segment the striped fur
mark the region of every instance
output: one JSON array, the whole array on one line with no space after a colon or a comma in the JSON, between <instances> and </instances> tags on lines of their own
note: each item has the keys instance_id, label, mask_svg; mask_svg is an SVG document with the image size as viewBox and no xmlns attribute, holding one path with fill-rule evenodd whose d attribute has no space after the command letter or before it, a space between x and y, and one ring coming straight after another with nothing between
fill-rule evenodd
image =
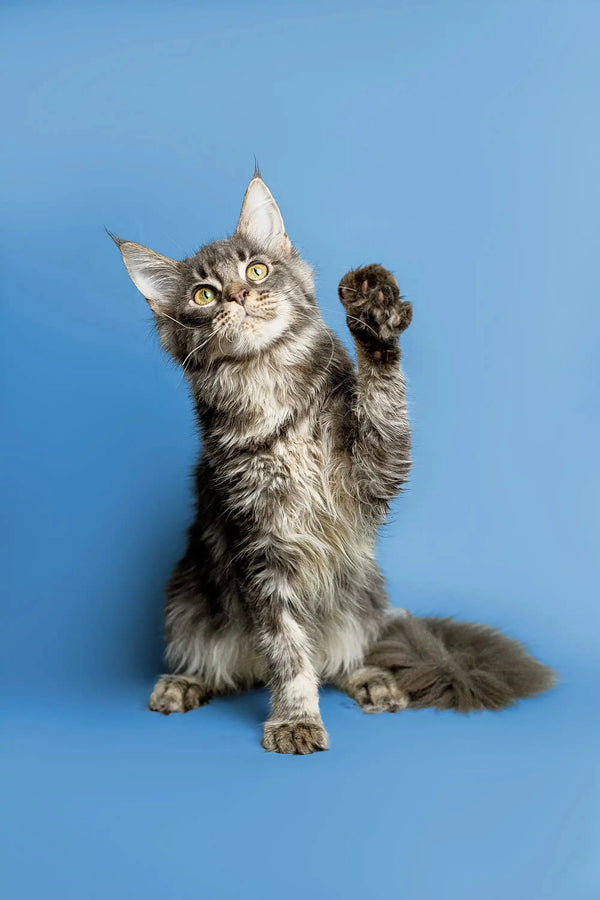
<instances>
[{"instance_id":1,"label":"striped fur","mask_svg":"<svg viewBox=\"0 0 600 900\"><path fill-rule=\"evenodd\" d=\"M162 346L183 368L192 392L204 450L196 471L196 511L186 551L169 581L165 614L168 662L173 674L160 678L149 706L164 713L198 707L216 694L267 682L272 692L272 714L265 728L263 747L278 752L306 753L327 748L327 736L319 714L318 683L335 682L368 711L394 711L411 704L410 664L403 666L405 647L397 638L410 618L393 616L374 553L377 529L409 474L410 435L398 337L410 322L412 307L400 297L395 278L376 264L346 274L339 287L357 351L356 366L336 336L325 326L316 303L311 270L290 243L275 201L257 172L248 188L236 234L207 246L181 263L115 237L130 275L151 305ZM196 303L199 287L209 288L215 298L204 306ZM267 277L253 281L251 265L267 266ZM521 683L519 697L529 693ZM505 703L517 698L508 691Z\"/></svg>"}]
</instances>

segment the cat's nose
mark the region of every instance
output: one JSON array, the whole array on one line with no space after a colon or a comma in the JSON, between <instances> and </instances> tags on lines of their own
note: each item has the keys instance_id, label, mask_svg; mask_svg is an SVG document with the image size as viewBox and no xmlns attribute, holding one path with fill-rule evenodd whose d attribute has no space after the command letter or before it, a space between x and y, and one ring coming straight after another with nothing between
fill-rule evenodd
<instances>
[{"instance_id":1,"label":"cat's nose","mask_svg":"<svg viewBox=\"0 0 600 900\"><path fill-rule=\"evenodd\" d=\"M227 286L225 290L225 299L232 302L236 302L243 306L246 299L250 291L240 283L234 283Z\"/></svg>"}]
</instances>

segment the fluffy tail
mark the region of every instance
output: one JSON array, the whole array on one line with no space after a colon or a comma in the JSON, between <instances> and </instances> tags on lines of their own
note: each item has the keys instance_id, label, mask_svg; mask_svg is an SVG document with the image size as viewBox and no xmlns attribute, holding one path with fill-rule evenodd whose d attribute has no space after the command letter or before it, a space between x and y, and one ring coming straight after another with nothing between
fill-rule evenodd
<instances>
[{"instance_id":1,"label":"fluffy tail","mask_svg":"<svg viewBox=\"0 0 600 900\"><path fill-rule=\"evenodd\" d=\"M496 710L510 705L516 701L542 692L553 686L557 677L552 670L529 655L521 643L486 625L455 621L451 618L417 617L408 614L392 617L365 660L365 664L384 668L392 672L400 688L408 694L411 708L434 707L438 709L452 709L462 712L486 709Z\"/></svg>"}]
</instances>

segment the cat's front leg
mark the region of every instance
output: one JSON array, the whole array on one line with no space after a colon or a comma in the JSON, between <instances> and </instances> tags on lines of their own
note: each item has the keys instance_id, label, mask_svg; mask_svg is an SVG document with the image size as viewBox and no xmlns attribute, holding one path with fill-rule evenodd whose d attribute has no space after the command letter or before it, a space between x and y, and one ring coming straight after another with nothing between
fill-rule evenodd
<instances>
[{"instance_id":1,"label":"cat's front leg","mask_svg":"<svg viewBox=\"0 0 600 900\"><path fill-rule=\"evenodd\" d=\"M216 692L208 684L204 678L194 675L179 675L165 674L160 677L153 690L149 700L149 709L167 715L176 712L187 712L209 703Z\"/></svg>"},{"instance_id":2,"label":"cat's front leg","mask_svg":"<svg viewBox=\"0 0 600 900\"><path fill-rule=\"evenodd\" d=\"M348 327L355 341L358 367L356 393L351 413L354 420L351 451L353 457L356 485L364 501L387 502L393 498L407 477L410 466L410 430L407 416L405 386L400 364L399 334L411 323L413 306L401 297L396 279L389 271L376 263L348 272L339 284L339 297L346 311Z\"/></svg>"},{"instance_id":3,"label":"cat's front leg","mask_svg":"<svg viewBox=\"0 0 600 900\"><path fill-rule=\"evenodd\" d=\"M328 749L328 737L321 719L318 696L318 678L311 660L308 636L305 629L288 610L281 597L270 598L268 609L262 609L259 627L259 642L268 665L271 696L271 714L265 726L262 745L266 751L293 754L307 754Z\"/></svg>"}]
</instances>

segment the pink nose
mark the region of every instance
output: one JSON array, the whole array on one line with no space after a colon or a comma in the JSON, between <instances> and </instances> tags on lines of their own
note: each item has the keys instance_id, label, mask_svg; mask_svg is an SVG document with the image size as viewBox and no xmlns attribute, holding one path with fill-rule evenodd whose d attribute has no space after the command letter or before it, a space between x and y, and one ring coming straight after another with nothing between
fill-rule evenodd
<instances>
[{"instance_id":1,"label":"pink nose","mask_svg":"<svg viewBox=\"0 0 600 900\"><path fill-rule=\"evenodd\" d=\"M227 293L226 297L228 301L235 302L243 306L246 299L249 293L247 289L238 285L234 285Z\"/></svg>"}]
</instances>

